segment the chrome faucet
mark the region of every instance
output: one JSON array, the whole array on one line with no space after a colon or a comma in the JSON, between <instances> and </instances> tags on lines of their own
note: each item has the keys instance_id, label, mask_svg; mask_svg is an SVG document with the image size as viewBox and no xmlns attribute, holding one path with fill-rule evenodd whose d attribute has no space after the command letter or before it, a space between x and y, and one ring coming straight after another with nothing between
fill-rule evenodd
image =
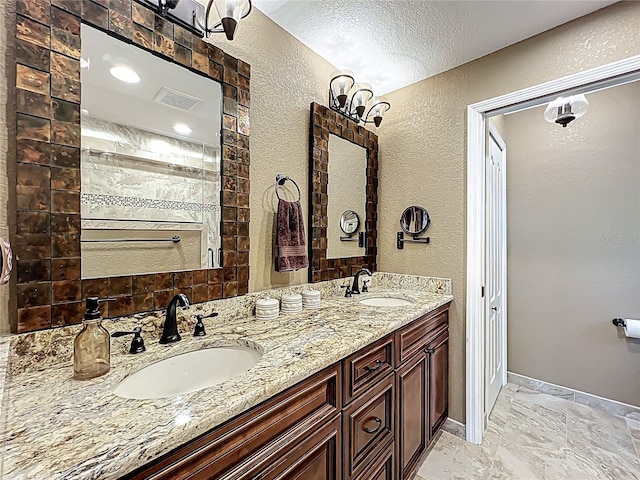
<instances>
[{"instance_id":1,"label":"chrome faucet","mask_svg":"<svg viewBox=\"0 0 640 480\"><path fill-rule=\"evenodd\" d=\"M176 342L182 339L178 331L177 322L177 316L176 309L178 302L186 310L190 305L188 298L183 294L177 294L171 299L167 308L165 321L164 323L163 332L159 342L161 344L166 344Z\"/></svg>"},{"instance_id":2,"label":"chrome faucet","mask_svg":"<svg viewBox=\"0 0 640 480\"><path fill-rule=\"evenodd\" d=\"M351 294L359 294L361 293L359 287L359 279L361 274L366 274L370 276L372 276L372 272L368 269L363 267L355 274L353 284L351 290Z\"/></svg>"}]
</instances>

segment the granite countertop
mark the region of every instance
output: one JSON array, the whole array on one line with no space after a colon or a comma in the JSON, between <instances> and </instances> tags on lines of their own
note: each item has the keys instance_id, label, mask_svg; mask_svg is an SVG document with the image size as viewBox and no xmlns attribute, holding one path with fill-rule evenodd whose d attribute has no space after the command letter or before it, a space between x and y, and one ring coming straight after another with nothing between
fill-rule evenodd
<instances>
[{"instance_id":1,"label":"granite countertop","mask_svg":"<svg viewBox=\"0 0 640 480\"><path fill-rule=\"evenodd\" d=\"M179 343L161 346L154 337L146 336L147 352L137 355L125 354L130 336L112 343L111 370L104 377L82 382L72 380L72 368L67 346L61 362L50 364L39 370L21 364L10 356L22 347L18 342L0 344L0 354L8 352L10 362L7 371L0 370L0 382L5 374L4 388L0 389L2 401L1 423L2 427L2 479L113 479L125 474L232 418L430 311L453 300L449 287L443 293L421 290L397 289L404 284L396 281L392 286L375 285L370 293L347 298L338 295L324 296L321 307L296 314L281 314L277 320L259 321L248 313L223 320L206 319L207 337L194 338L188 332ZM176 397L147 400L130 400L115 396L112 391L123 378L145 366L173 355L208 347L232 345L250 346L264 354L257 365L234 379L206 389ZM415 303L409 306L380 308L361 305L359 300L376 296L393 296L405 298ZM216 302L209 302L209 311L214 311ZM334 284L331 291L338 292Z\"/></svg>"}]
</instances>

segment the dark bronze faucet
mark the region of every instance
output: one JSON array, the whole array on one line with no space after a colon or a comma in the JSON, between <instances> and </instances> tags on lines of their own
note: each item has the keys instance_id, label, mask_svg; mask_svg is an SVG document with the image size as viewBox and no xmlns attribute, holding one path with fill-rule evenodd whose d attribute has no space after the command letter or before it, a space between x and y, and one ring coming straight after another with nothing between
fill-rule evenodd
<instances>
[{"instance_id":1,"label":"dark bronze faucet","mask_svg":"<svg viewBox=\"0 0 640 480\"><path fill-rule=\"evenodd\" d=\"M372 276L372 272L368 269L363 267L355 274L353 284L351 290L351 294L360 294L359 281L360 275L364 273L365 274Z\"/></svg>"},{"instance_id":2,"label":"dark bronze faucet","mask_svg":"<svg viewBox=\"0 0 640 480\"><path fill-rule=\"evenodd\" d=\"M178 302L186 310L190 305L188 298L183 294L176 294L171 300L167 308L165 321L164 323L163 332L159 342L161 344L166 344L176 342L182 339L178 331L176 309Z\"/></svg>"}]
</instances>

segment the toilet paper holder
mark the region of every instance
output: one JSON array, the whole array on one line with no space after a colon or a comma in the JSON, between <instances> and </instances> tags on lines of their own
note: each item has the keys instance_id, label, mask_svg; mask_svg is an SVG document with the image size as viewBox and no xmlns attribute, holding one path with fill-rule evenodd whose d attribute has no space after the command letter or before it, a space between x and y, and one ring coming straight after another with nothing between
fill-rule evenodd
<instances>
[{"instance_id":1,"label":"toilet paper holder","mask_svg":"<svg viewBox=\"0 0 640 480\"><path fill-rule=\"evenodd\" d=\"M613 325L614 325L617 327L626 327L626 323L624 319L618 318L616 318L612 320Z\"/></svg>"}]
</instances>

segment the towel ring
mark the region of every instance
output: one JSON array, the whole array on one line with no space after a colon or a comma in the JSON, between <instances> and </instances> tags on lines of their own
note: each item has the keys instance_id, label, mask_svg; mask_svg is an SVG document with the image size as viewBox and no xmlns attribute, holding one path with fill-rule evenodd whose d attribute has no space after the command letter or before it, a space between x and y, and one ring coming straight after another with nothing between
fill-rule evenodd
<instances>
[{"instance_id":1,"label":"towel ring","mask_svg":"<svg viewBox=\"0 0 640 480\"><path fill-rule=\"evenodd\" d=\"M281 200L281 198L279 194L279 186L282 186L288 180L294 184L298 192L298 197L297 201L300 201L301 197L301 193L300 189L298 185L294 180L289 177L282 174L277 174L276 177L276 184L275 189L276 195L279 200Z\"/></svg>"}]
</instances>

